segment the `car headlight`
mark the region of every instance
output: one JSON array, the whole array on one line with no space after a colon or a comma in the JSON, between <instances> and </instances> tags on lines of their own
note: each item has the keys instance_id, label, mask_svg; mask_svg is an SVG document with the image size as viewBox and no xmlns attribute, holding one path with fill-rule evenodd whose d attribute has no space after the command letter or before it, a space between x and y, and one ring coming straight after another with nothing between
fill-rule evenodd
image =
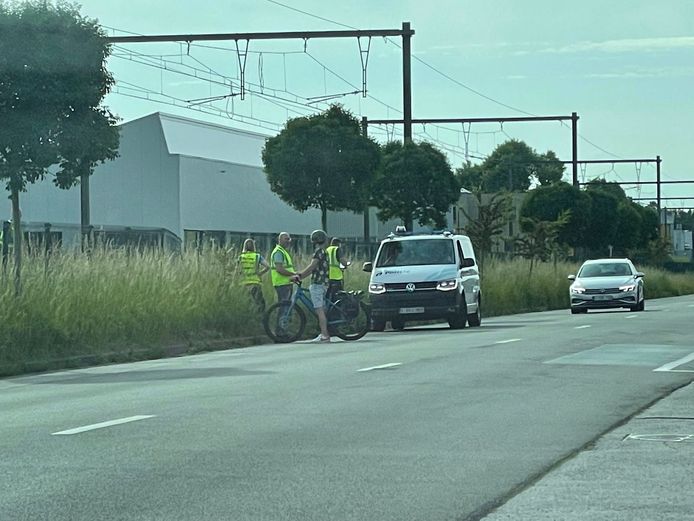
<instances>
[{"instance_id":1,"label":"car headlight","mask_svg":"<svg viewBox=\"0 0 694 521\"><path fill-rule=\"evenodd\" d=\"M571 286L570 291L574 294L582 294L586 291L585 288L584 288L580 286Z\"/></svg>"},{"instance_id":2,"label":"car headlight","mask_svg":"<svg viewBox=\"0 0 694 521\"><path fill-rule=\"evenodd\" d=\"M628 292L633 291L636 289L636 285L634 284L630 284L628 285L624 285L619 287L619 290L624 292Z\"/></svg>"},{"instance_id":3,"label":"car headlight","mask_svg":"<svg viewBox=\"0 0 694 521\"><path fill-rule=\"evenodd\" d=\"M370 284L369 287L369 293L374 294L381 294L385 292L386 291L385 286L384 284Z\"/></svg>"},{"instance_id":4,"label":"car headlight","mask_svg":"<svg viewBox=\"0 0 694 521\"><path fill-rule=\"evenodd\" d=\"M455 289L458 287L458 283L457 279L452 279L454 280L439 281L437 285L437 290L446 291L450 291Z\"/></svg>"}]
</instances>

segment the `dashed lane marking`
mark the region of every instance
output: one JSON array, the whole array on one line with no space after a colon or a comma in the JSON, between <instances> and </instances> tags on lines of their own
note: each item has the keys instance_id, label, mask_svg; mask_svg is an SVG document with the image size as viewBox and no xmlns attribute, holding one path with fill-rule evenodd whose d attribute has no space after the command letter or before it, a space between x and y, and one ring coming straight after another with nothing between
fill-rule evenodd
<instances>
[{"instance_id":1,"label":"dashed lane marking","mask_svg":"<svg viewBox=\"0 0 694 521\"><path fill-rule=\"evenodd\" d=\"M573 329L581 329L590 328L593 326L589 325L580 325L582 326L577 326Z\"/></svg>"},{"instance_id":2,"label":"dashed lane marking","mask_svg":"<svg viewBox=\"0 0 694 521\"><path fill-rule=\"evenodd\" d=\"M52 433L52 435L71 435L93 430L99 429L122 424L146 419L154 417L154 415L139 415L130 417L112 420L89 425Z\"/></svg>"},{"instance_id":3,"label":"dashed lane marking","mask_svg":"<svg viewBox=\"0 0 694 521\"><path fill-rule=\"evenodd\" d=\"M514 338L512 339L504 340L495 342L495 344L503 344L520 341L523 339L518 338Z\"/></svg>"},{"instance_id":4,"label":"dashed lane marking","mask_svg":"<svg viewBox=\"0 0 694 521\"><path fill-rule=\"evenodd\" d=\"M386 369L402 365L401 363L389 363L387 364L358 369L357 372L363 372L382 369Z\"/></svg>"},{"instance_id":5,"label":"dashed lane marking","mask_svg":"<svg viewBox=\"0 0 694 521\"><path fill-rule=\"evenodd\" d=\"M639 316L637 315L631 315L624 317L627 319L631 319L636 318Z\"/></svg>"}]
</instances>

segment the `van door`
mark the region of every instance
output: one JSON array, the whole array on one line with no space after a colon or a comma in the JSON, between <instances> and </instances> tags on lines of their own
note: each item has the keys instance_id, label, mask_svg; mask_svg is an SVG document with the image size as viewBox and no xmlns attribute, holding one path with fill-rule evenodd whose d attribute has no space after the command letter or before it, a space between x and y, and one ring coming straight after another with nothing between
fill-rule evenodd
<instances>
[{"instance_id":1,"label":"van door","mask_svg":"<svg viewBox=\"0 0 694 521\"><path fill-rule=\"evenodd\" d=\"M457 248L460 259L459 262L459 274L461 283L465 296L466 303L468 307L468 312L474 312L477 300L477 293L479 290L479 273L472 249L471 244L466 244L460 240L456 240ZM463 258L470 258L475 260L475 265L468 267L461 267Z\"/></svg>"}]
</instances>

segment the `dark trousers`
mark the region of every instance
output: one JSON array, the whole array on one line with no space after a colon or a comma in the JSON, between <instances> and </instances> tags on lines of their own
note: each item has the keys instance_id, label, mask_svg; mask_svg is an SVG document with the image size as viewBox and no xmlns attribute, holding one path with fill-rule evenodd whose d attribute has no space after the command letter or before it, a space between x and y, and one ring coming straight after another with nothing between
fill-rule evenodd
<instances>
[{"instance_id":1,"label":"dark trousers","mask_svg":"<svg viewBox=\"0 0 694 521\"><path fill-rule=\"evenodd\" d=\"M261 285L259 284L247 284L246 287L255 308L258 313L264 313L266 305Z\"/></svg>"}]
</instances>

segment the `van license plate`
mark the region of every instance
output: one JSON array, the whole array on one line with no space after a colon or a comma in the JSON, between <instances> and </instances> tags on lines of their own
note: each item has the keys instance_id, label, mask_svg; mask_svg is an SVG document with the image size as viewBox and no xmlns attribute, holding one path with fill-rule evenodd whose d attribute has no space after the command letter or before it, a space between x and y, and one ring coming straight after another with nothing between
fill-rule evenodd
<instances>
[{"instance_id":1,"label":"van license plate","mask_svg":"<svg viewBox=\"0 0 694 521\"><path fill-rule=\"evenodd\" d=\"M424 313L424 307L406 307L404 308L400 308L399 313L402 314L415 314Z\"/></svg>"},{"instance_id":2,"label":"van license plate","mask_svg":"<svg viewBox=\"0 0 694 521\"><path fill-rule=\"evenodd\" d=\"M612 296L610 295L600 295L594 297L594 300L599 301L605 301L612 300Z\"/></svg>"}]
</instances>

